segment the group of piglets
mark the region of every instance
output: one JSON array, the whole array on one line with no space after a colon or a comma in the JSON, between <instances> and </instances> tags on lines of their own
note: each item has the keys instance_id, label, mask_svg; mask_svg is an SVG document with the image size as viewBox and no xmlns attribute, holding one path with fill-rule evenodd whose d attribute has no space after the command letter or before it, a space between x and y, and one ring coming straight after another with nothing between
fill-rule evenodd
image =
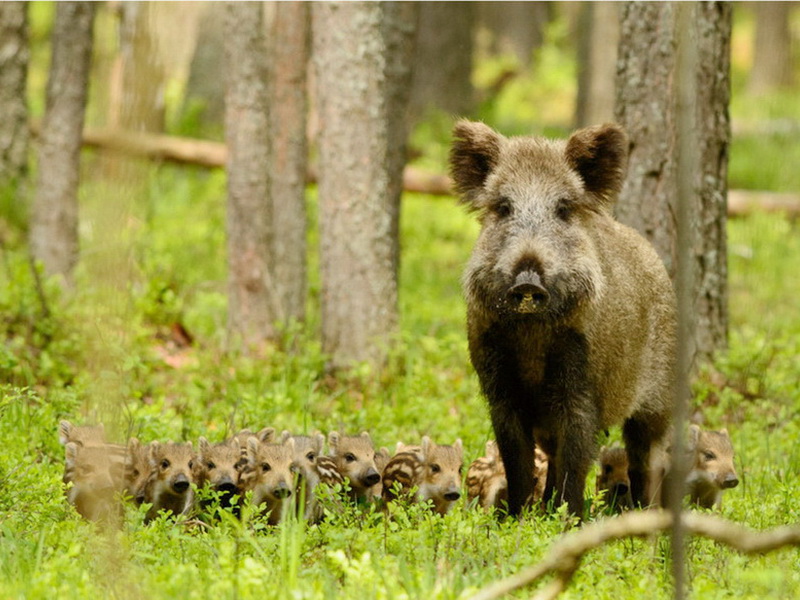
<instances>
[{"instance_id":1,"label":"group of piglets","mask_svg":"<svg viewBox=\"0 0 800 600\"><path fill-rule=\"evenodd\" d=\"M254 433L246 428L225 441L213 444L200 436L196 449L191 442L178 443L154 441L144 445L132 437L124 445L107 442L103 426L74 426L68 421L60 421L59 438L65 449L65 481L68 500L83 517L95 521L105 521L121 516L120 497L126 497L137 505L148 504L145 522L150 522L160 514L193 515L214 500L197 500L197 489L210 489L220 505L239 513L246 498L273 525L283 520L295 506L303 518L315 523L323 518L325 510L319 501L321 485L333 491L327 496L341 495L340 501L364 502L378 500L388 503L401 498L414 502L431 501L434 511L445 514L461 496L463 451L460 439L452 445L437 445L426 435L418 445L399 444L393 457L385 447L376 451L368 432L349 437L332 431L327 437L329 454L322 454L326 440L324 434L296 435L284 430L278 437L271 426Z\"/></svg>"}]
</instances>

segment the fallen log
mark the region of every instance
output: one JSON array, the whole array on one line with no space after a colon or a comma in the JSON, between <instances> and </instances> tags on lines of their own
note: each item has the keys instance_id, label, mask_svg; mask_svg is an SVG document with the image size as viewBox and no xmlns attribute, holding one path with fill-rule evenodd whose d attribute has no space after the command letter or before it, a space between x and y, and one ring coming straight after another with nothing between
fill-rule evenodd
<instances>
[{"instance_id":1,"label":"fallen log","mask_svg":"<svg viewBox=\"0 0 800 600\"><path fill-rule=\"evenodd\" d=\"M227 149L224 143L158 134L94 128L86 128L84 132L84 146L148 158L155 160L212 168L224 168L227 160ZM756 210L783 213L792 218L800 217L800 194L780 193L746 190L729 190L728 203L728 216L734 218L748 215ZM451 179L444 174L432 173L408 166L404 169L403 184L405 191L438 196L452 196ZM310 183L316 182L316 170L311 166L307 177ZM35 134L37 128L34 124L32 128Z\"/></svg>"}]
</instances>

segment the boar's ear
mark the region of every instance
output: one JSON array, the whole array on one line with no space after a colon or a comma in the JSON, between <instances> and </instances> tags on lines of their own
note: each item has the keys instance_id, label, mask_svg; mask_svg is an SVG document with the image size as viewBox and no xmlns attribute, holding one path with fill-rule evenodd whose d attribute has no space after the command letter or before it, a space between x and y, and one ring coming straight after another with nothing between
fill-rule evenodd
<instances>
[{"instance_id":1,"label":"boar's ear","mask_svg":"<svg viewBox=\"0 0 800 600\"><path fill-rule=\"evenodd\" d=\"M257 434L258 439L263 442L267 443L271 442L274 437L275 433L275 429L272 427L263 427Z\"/></svg>"},{"instance_id":2,"label":"boar's ear","mask_svg":"<svg viewBox=\"0 0 800 600\"><path fill-rule=\"evenodd\" d=\"M688 446L690 450L696 450L701 430L699 426L695 424L691 424L689 428L688 437Z\"/></svg>"},{"instance_id":3,"label":"boar's ear","mask_svg":"<svg viewBox=\"0 0 800 600\"><path fill-rule=\"evenodd\" d=\"M566 155L568 163L580 176L584 183L587 192L591 193L610 204L622 186L627 165L628 141L625 131L615 124L606 124L577 130L567 142Z\"/></svg>"},{"instance_id":4,"label":"boar's ear","mask_svg":"<svg viewBox=\"0 0 800 600\"><path fill-rule=\"evenodd\" d=\"M69 421L65 420L61 420L59 424L59 441L62 445L66 445L70 440L70 433L73 426Z\"/></svg>"},{"instance_id":5,"label":"boar's ear","mask_svg":"<svg viewBox=\"0 0 800 600\"><path fill-rule=\"evenodd\" d=\"M485 124L466 120L459 120L454 127L452 147L450 153L450 169L454 187L466 205L473 205L476 193L482 188L485 180L498 163L503 137Z\"/></svg>"},{"instance_id":6,"label":"boar's ear","mask_svg":"<svg viewBox=\"0 0 800 600\"><path fill-rule=\"evenodd\" d=\"M246 448L246 454L247 458L250 463L256 463L259 446L259 442L258 439L250 437L252 438L248 438Z\"/></svg>"},{"instance_id":7,"label":"boar's ear","mask_svg":"<svg viewBox=\"0 0 800 600\"><path fill-rule=\"evenodd\" d=\"M338 432L334 431L330 431L328 437L328 441L329 447L333 454L336 455L338 446L340 440L340 436Z\"/></svg>"},{"instance_id":8,"label":"boar's ear","mask_svg":"<svg viewBox=\"0 0 800 600\"><path fill-rule=\"evenodd\" d=\"M317 431L312 434L312 447L317 454L322 453L325 441L325 437L321 432Z\"/></svg>"},{"instance_id":9,"label":"boar's ear","mask_svg":"<svg viewBox=\"0 0 800 600\"><path fill-rule=\"evenodd\" d=\"M454 448L457 452L459 456L463 456L463 444L462 439L458 438L453 445Z\"/></svg>"},{"instance_id":10,"label":"boar's ear","mask_svg":"<svg viewBox=\"0 0 800 600\"><path fill-rule=\"evenodd\" d=\"M292 436L291 432L288 430L283 430L280 435L277 439L277 443L283 444L284 442Z\"/></svg>"}]
</instances>

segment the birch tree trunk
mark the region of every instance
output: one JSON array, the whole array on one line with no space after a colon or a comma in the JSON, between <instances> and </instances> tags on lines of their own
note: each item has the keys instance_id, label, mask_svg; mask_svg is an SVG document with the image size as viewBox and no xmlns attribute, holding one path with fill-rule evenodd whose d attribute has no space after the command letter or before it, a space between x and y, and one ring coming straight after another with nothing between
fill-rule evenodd
<instances>
[{"instance_id":1,"label":"birch tree trunk","mask_svg":"<svg viewBox=\"0 0 800 600\"><path fill-rule=\"evenodd\" d=\"M15 204L19 202L16 197L16 191L26 178L29 141L28 116L26 97L26 87L29 56L27 14L28 2L0 2L0 112L3 116L0 120L0 189L5 189Z\"/></svg>"},{"instance_id":2,"label":"birch tree trunk","mask_svg":"<svg viewBox=\"0 0 800 600\"><path fill-rule=\"evenodd\" d=\"M263 2L227 2L226 9L225 57L227 68L227 81L225 101L225 132L229 155L227 168L228 184L227 219L228 282L228 331L230 340L235 346L242 345L246 349L257 346L274 337L277 312L271 244L273 215L270 199L269 155L268 85L267 58L264 35Z\"/></svg>"},{"instance_id":3,"label":"birch tree trunk","mask_svg":"<svg viewBox=\"0 0 800 600\"><path fill-rule=\"evenodd\" d=\"M325 2L312 4L318 109L320 122L319 155L320 262L322 289L322 328L323 350L331 355L333 368L350 366L354 361L367 361L381 365L398 324L397 270L398 260L398 206L401 187L404 128L396 124L402 118L403 84L408 85L408 69L403 69L391 51L397 37L413 34L413 23L400 24L399 20L408 19L408 7L386 3L356 2Z\"/></svg>"},{"instance_id":4,"label":"birch tree trunk","mask_svg":"<svg viewBox=\"0 0 800 600\"><path fill-rule=\"evenodd\" d=\"M92 49L92 28L95 6L93 2L59 2L56 6L56 13L52 36L52 57L47 89L47 99L39 145L37 186L31 214L30 245L34 259L41 261L47 275L62 275L67 283L71 283L73 270L78 258L78 205L79 161Z\"/></svg>"},{"instance_id":5,"label":"birch tree trunk","mask_svg":"<svg viewBox=\"0 0 800 600\"><path fill-rule=\"evenodd\" d=\"M795 2L764 1L751 3L755 12L756 26L753 57L748 86L750 92L761 93L779 88L792 86L794 80L792 59L791 10L797 6Z\"/></svg>"},{"instance_id":6,"label":"birch tree trunk","mask_svg":"<svg viewBox=\"0 0 800 600\"><path fill-rule=\"evenodd\" d=\"M675 78L676 28L674 3L625 2L621 11L621 36L617 77L616 118L628 131L631 151L627 178L617 205L617 218L638 230L654 244L674 281L676 274L676 228L677 160ZM727 167L730 138L729 115L731 6L723 2L697 3L694 36L698 44L696 123L693 142L701 150L694 177L695 198L691 207L691 221L697 227L693 252L694 276L694 294L693 335L695 360L705 361L727 345L727 260L725 231L727 203Z\"/></svg>"},{"instance_id":7,"label":"birch tree trunk","mask_svg":"<svg viewBox=\"0 0 800 600\"><path fill-rule=\"evenodd\" d=\"M271 62L272 66L270 114L272 149L272 170L271 193L274 238L273 249L275 292L281 321L292 319L302 321L305 317L306 282L307 278L306 241L307 221L305 199L307 161L307 143L306 128L308 107L307 88L307 71L310 54L310 6L304 2L276 2L274 18L271 30Z\"/></svg>"}]
</instances>

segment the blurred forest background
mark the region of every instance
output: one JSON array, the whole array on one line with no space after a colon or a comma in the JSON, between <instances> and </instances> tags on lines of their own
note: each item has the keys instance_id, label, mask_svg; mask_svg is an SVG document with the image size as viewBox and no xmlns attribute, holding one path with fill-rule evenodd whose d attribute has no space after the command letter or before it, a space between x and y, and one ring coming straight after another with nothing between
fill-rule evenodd
<instances>
[{"instance_id":1,"label":"blurred forest background","mask_svg":"<svg viewBox=\"0 0 800 600\"><path fill-rule=\"evenodd\" d=\"M652 193L628 183L617 214L649 235L674 274L675 120L674 62L679 45L671 3L563 2L286 3L156 2L2 2L0 6L0 431L0 533L3 595L180 594L254 597L278 579L303 597L456 597L540 556L561 525L534 519L516 529L479 517L449 516L452 534L423 516L395 526L396 542L387 541L384 526L348 515L312 532L289 530L278 539L222 528L237 546L204 544L186 533L129 523L122 551L130 565L118 579L115 554L107 566L82 557L108 551L65 505L60 477L63 455L55 433L58 418L105 422L114 439L220 439L243 426L371 432L380 446L429 434L445 443L462 436L467 460L477 455L492 432L467 355L460 275L479 227L448 193L447 161L452 125L458 116L482 120L506 135L566 136L576 127L620 119L642 155L632 158L632 171L653 184ZM799 520L800 313L797 309L800 193L800 9L795 2L703 3L695 39L707 41L696 61L697 123L697 150L696 255L697 357L692 420L731 430L744 485L726 496L724 516L761 528ZM690 551L692 588L697 597L794 597L800 588L797 556L745 559L700 542ZM634 542L598 553L574 583L576 592L618 598L668 589L664 549L642 553ZM162 548L163 535L186 545L195 563L176 570L184 545ZM641 74L662 75L660 88Z\"/></svg>"}]
</instances>

